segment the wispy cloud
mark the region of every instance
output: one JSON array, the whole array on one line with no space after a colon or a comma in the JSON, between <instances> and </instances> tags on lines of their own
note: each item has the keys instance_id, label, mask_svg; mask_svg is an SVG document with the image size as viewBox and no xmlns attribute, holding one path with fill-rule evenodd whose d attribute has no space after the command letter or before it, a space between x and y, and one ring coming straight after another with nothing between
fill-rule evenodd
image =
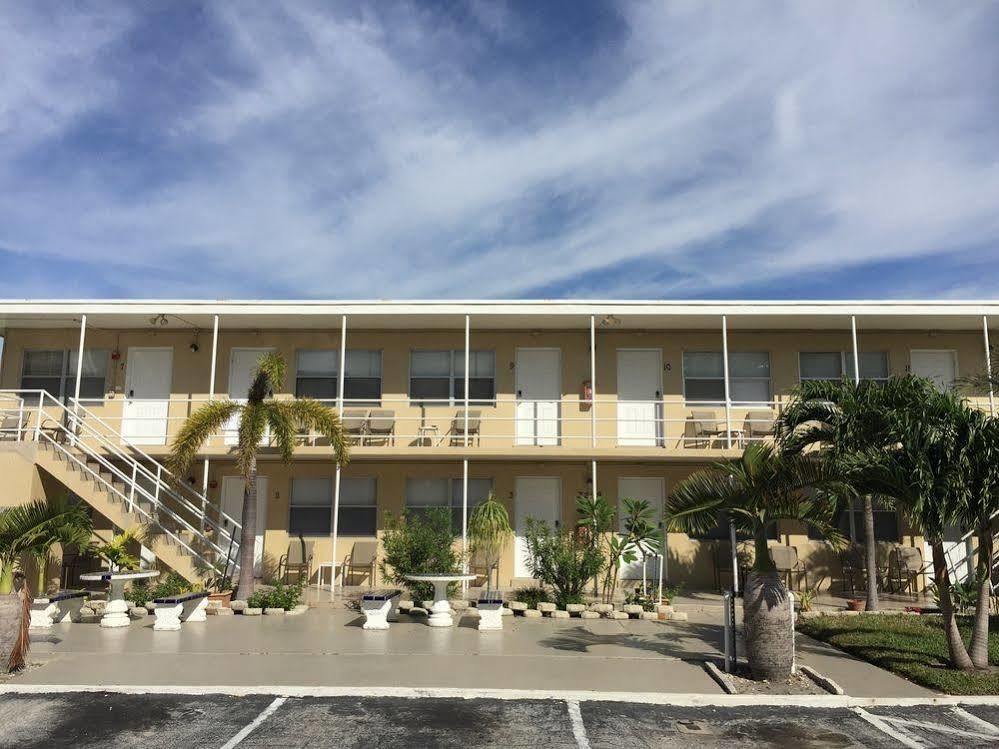
<instances>
[{"instance_id":1,"label":"wispy cloud","mask_svg":"<svg viewBox=\"0 0 999 749\"><path fill-rule=\"evenodd\" d=\"M74 289L115 295L381 297L575 295L630 297L697 296L837 296L994 295L994 283L983 276L999 237L999 103L992 82L999 71L999 8L985 3L629 3L591 5L470 3L466 6L383 3L331 10L326 3L252 4L234 2L137 12L137 6L10 7L0 25L0 181L0 269L0 295L68 295L62 268L74 268Z\"/></svg>"}]
</instances>

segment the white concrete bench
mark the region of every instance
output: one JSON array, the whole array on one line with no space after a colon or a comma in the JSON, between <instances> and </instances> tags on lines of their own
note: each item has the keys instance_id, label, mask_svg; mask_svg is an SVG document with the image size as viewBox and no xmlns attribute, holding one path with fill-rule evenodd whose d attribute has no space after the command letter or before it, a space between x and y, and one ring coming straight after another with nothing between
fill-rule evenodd
<instances>
[{"instance_id":1,"label":"white concrete bench","mask_svg":"<svg viewBox=\"0 0 999 749\"><path fill-rule=\"evenodd\" d=\"M155 623L153 629L157 631L172 631L181 630L181 622L195 622L206 621L207 617L206 612L209 594L205 592L194 592L171 597L155 599Z\"/></svg>"},{"instance_id":2,"label":"white concrete bench","mask_svg":"<svg viewBox=\"0 0 999 749\"><path fill-rule=\"evenodd\" d=\"M363 595L360 604L361 610L365 617L363 629L385 630L389 628L389 621L397 621L398 610L402 591L397 589L390 589L371 592Z\"/></svg>"},{"instance_id":3,"label":"white concrete bench","mask_svg":"<svg viewBox=\"0 0 999 749\"><path fill-rule=\"evenodd\" d=\"M49 628L55 623L68 622L77 617L87 595L85 591L66 590L47 596L37 597L33 599L30 615L30 628Z\"/></svg>"},{"instance_id":4,"label":"white concrete bench","mask_svg":"<svg viewBox=\"0 0 999 749\"><path fill-rule=\"evenodd\" d=\"M476 606L479 612L478 631L502 630L502 614L503 602L502 598L496 597L480 597L477 602Z\"/></svg>"}]
</instances>

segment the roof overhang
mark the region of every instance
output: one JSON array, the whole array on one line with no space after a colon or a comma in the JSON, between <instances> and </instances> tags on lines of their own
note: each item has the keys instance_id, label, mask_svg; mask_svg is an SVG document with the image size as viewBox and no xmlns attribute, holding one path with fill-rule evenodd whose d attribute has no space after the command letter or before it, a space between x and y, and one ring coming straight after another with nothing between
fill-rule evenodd
<instances>
[{"instance_id":1,"label":"roof overhang","mask_svg":"<svg viewBox=\"0 0 999 749\"><path fill-rule=\"evenodd\" d=\"M0 300L0 329L76 327L85 313L91 326L112 329L210 329L217 314L225 329L339 329L342 316L347 315L351 329L462 329L468 314L475 329L588 329L591 315L602 330L718 329L724 315L730 329L787 330L841 330L849 327L851 315L865 329L981 330L983 316L999 317L999 301L742 301L488 300L420 301L367 300L353 301L153 300ZM167 318L166 326L155 322L161 315Z\"/></svg>"}]
</instances>

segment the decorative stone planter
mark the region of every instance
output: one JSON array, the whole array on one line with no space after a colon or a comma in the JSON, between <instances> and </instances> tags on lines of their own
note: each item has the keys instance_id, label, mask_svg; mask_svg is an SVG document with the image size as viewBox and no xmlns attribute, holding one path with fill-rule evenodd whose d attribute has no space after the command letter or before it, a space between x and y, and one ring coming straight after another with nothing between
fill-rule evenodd
<instances>
[{"instance_id":1,"label":"decorative stone planter","mask_svg":"<svg viewBox=\"0 0 999 749\"><path fill-rule=\"evenodd\" d=\"M208 597L209 602L215 601L223 606L230 607L233 591L229 590L230 591L210 593Z\"/></svg>"},{"instance_id":2,"label":"decorative stone planter","mask_svg":"<svg viewBox=\"0 0 999 749\"><path fill-rule=\"evenodd\" d=\"M849 611L860 612L864 611L866 608L866 600L862 599L851 599L847 601L847 606Z\"/></svg>"}]
</instances>

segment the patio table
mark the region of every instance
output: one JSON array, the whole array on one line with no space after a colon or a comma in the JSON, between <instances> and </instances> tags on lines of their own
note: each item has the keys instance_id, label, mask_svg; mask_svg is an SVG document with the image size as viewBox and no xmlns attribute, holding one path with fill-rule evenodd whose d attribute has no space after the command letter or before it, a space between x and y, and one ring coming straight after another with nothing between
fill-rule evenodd
<instances>
[{"instance_id":1,"label":"patio table","mask_svg":"<svg viewBox=\"0 0 999 749\"><path fill-rule=\"evenodd\" d=\"M404 576L407 580L434 584L434 600L428 620L428 625L434 627L452 627L454 623L447 593L448 585L453 582L472 581L476 579L476 575L457 573L426 574L413 574Z\"/></svg>"},{"instance_id":2,"label":"patio table","mask_svg":"<svg viewBox=\"0 0 999 749\"><path fill-rule=\"evenodd\" d=\"M106 581L109 585L108 600L105 612L100 622L100 627L111 628L128 626L130 622L128 612L129 608L124 598L124 584L130 581L157 577L160 573L155 570L140 570L136 571L112 572L106 571L81 574L80 579L84 581Z\"/></svg>"}]
</instances>

